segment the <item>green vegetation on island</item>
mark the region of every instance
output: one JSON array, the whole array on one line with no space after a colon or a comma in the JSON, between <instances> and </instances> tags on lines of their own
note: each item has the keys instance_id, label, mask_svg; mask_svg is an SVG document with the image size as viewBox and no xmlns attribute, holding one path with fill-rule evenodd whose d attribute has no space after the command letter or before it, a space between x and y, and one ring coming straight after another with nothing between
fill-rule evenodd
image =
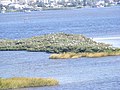
<instances>
[{"instance_id":1,"label":"green vegetation on island","mask_svg":"<svg viewBox=\"0 0 120 90\"><path fill-rule=\"evenodd\" d=\"M101 52L105 54L106 53L110 55L114 55L114 52L117 52L117 54L120 50L119 48L112 47L111 45L103 43L99 43L94 41L93 40L82 35L76 34L69 34L61 33L58 33L54 34L48 34L34 37L30 38L16 40L0 39L0 50L6 51L19 50L34 51L39 52L37 51L43 52L54 53L61 54L59 53L64 53L64 54L69 52L72 53L77 53L75 54L83 53L81 54L86 53L93 54L94 53L101 53ZM89 54L85 55L87 56ZM85 56L84 54L83 56Z\"/></svg>"},{"instance_id":2,"label":"green vegetation on island","mask_svg":"<svg viewBox=\"0 0 120 90\"><path fill-rule=\"evenodd\" d=\"M32 87L36 87L51 86L58 85L58 81L54 79L46 78L9 78L3 79L5 78L0 78L0 90L12 89L17 88L23 88Z\"/></svg>"},{"instance_id":3,"label":"green vegetation on island","mask_svg":"<svg viewBox=\"0 0 120 90\"><path fill-rule=\"evenodd\" d=\"M82 52L101 52L105 51L109 49L111 50L112 48L109 44L99 43L96 42L91 39L86 37L82 35L72 34L59 33L55 34L50 34L34 37L26 39L15 40L1 39L0 42L0 50L6 50L4 51L9 50L7 51L14 50L19 50L36 51L40 51L52 53L56 53L71 52L77 52L75 53Z\"/></svg>"}]
</instances>

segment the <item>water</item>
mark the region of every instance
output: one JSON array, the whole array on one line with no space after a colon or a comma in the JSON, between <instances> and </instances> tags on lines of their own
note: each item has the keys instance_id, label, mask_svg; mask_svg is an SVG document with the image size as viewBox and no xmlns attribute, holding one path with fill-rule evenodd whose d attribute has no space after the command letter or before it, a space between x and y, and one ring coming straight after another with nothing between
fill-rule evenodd
<instances>
[{"instance_id":1,"label":"water","mask_svg":"<svg viewBox=\"0 0 120 90\"><path fill-rule=\"evenodd\" d=\"M48 87L42 87L19 89L15 89L18 90L119 90L120 88L120 56L114 56L98 58L83 58L64 60L54 60L48 59L48 58L50 54L45 53L41 52L35 52L15 51L0 51L0 77L8 78L9 77L51 77L56 79L60 81L60 85L56 86ZM106 8L93 8L69 10L42 11L36 12L25 13L21 12L10 13L0 14L0 38L18 39L23 38L27 38L33 36L47 34L49 33L62 32L78 34L83 34L89 37L93 38L97 41L100 41L112 44L115 46L120 47L120 38L119 40L120 34L119 35L120 25L120 7L110 7Z\"/></svg>"},{"instance_id":2,"label":"water","mask_svg":"<svg viewBox=\"0 0 120 90\"><path fill-rule=\"evenodd\" d=\"M74 90L109 90L107 89L114 90L119 90L120 86L120 56L114 56L98 58L83 58L64 60L54 60L48 59L49 55L49 54L38 52L32 52L18 51L14 51L8 52L10 51L6 51L4 52L0 52L0 76L5 78L8 77L51 77L56 79L60 81L60 85L59 86L49 87L35 88L19 89L16 90Z\"/></svg>"},{"instance_id":3,"label":"water","mask_svg":"<svg viewBox=\"0 0 120 90\"><path fill-rule=\"evenodd\" d=\"M90 37L101 37L110 36L108 37L118 36L120 37L119 33L120 27L120 7L109 7L107 8L87 8L71 10L61 10L45 11L33 12L27 13L21 12L0 14L0 38L9 38L13 39L24 38L39 35L57 32L75 33L79 34L83 34Z\"/></svg>"}]
</instances>

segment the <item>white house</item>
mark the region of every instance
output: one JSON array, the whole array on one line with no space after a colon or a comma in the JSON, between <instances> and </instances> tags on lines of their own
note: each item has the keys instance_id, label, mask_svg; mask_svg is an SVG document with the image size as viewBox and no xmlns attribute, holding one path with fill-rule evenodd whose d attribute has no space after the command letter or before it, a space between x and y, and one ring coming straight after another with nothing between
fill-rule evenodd
<instances>
[{"instance_id":1,"label":"white house","mask_svg":"<svg viewBox=\"0 0 120 90\"><path fill-rule=\"evenodd\" d=\"M97 2L96 5L98 7L104 7L105 1L101 0Z\"/></svg>"},{"instance_id":2,"label":"white house","mask_svg":"<svg viewBox=\"0 0 120 90\"><path fill-rule=\"evenodd\" d=\"M9 4L13 2L10 0L0 0L0 4L4 5L8 5Z\"/></svg>"},{"instance_id":3,"label":"white house","mask_svg":"<svg viewBox=\"0 0 120 90\"><path fill-rule=\"evenodd\" d=\"M22 4L24 3L27 4L31 2L33 2L33 3L37 1L38 0L19 0L19 3Z\"/></svg>"},{"instance_id":4,"label":"white house","mask_svg":"<svg viewBox=\"0 0 120 90\"><path fill-rule=\"evenodd\" d=\"M24 5L17 4L13 3L14 4L9 4L9 7L17 9L23 9L24 7Z\"/></svg>"}]
</instances>

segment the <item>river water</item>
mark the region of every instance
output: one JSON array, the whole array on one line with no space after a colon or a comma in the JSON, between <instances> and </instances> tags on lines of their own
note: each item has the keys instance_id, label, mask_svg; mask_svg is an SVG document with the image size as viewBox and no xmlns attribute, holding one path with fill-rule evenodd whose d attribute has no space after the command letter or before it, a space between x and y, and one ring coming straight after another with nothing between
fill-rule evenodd
<instances>
[{"instance_id":1,"label":"river water","mask_svg":"<svg viewBox=\"0 0 120 90\"><path fill-rule=\"evenodd\" d=\"M0 77L8 78L9 77L51 77L56 79L60 81L60 85L56 86L48 87L38 87L34 88L16 89L17 90L120 90L120 56L113 56L97 58L80 58L76 59L60 60L53 60L48 58L50 54L45 53L41 52L37 52L15 51L0 51ZM26 13L20 12L10 13L0 14L0 38L4 38L15 39L25 38L51 33L61 32L77 34L83 34L99 42L104 42L112 44L116 47L120 47L120 7L108 7L106 8L86 8L70 10L55 10L34 12Z\"/></svg>"}]
</instances>

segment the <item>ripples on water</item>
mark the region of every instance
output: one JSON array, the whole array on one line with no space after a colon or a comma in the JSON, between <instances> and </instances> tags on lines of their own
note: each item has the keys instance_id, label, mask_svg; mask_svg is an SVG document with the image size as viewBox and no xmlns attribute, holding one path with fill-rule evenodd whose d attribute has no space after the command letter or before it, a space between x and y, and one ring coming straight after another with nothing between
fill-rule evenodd
<instances>
[{"instance_id":1,"label":"ripples on water","mask_svg":"<svg viewBox=\"0 0 120 90\"><path fill-rule=\"evenodd\" d=\"M24 38L38 35L51 33L58 32L75 33L79 34L83 34L90 37L99 37L110 36L108 37L115 36L120 36L118 32L119 32L120 26L120 7L108 7L106 8L90 8L84 9L66 10L40 11L28 13L18 12L14 13L10 13L0 14L0 38L10 38L15 39L20 38Z\"/></svg>"},{"instance_id":2,"label":"ripples on water","mask_svg":"<svg viewBox=\"0 0 120 90\"><path fill-rule=\"evenodd\" d=\"M48 59L48 58L50 54L43 53L39 52L35 52L15 51L0 51L0 77L6 77L4 78L11 77L50 77L58 79L60 81L60 85L59 86L47 87L38 88L16 89L19 90L119 90L120 88L120 56L116 56L97 58L83 58L64 60L54 60ZM72 10L68 10L48 11L42 11L38 12L24 13L21 12L0 14L0 38L9 38L11 39L26 38L37 35L47 34L48 33L61 32L72 33L83 34L90 37L95 38L117 37L120 37L119 35L120 23L120 7L109 7L107 8L96 8ZM117 40L113 39L105 41L103 38L101 41L111 43L111 42L116 46L120 46L119 40Z\"/></svg>"},{"instance_id":3,"label":"ripples on water","mask_svg":"<svg viewBox=\"0 0 120 90\"><path fill-rule=\"evenodd\" d=\"M97 58L83 58L64 60L54 60L48 59L49 55L49 54L38 52L30 52L18 51L14 51L8 52L10 51L2 52L1 50L0 55L0 76L3 77L46 77L50 77L58 79L60 81L60 85L58 86L52 87L38 88L20 89L16 89L19 90L61 90L73 90L74 87L74 90L90 90L92 89L99 90L100 87L101 89L102 90L106 90L109 88L114 88L110 90L118 90L119 87L120 89L120 60L120 56L116 56Z\"/></svg>"}]
</instances>

